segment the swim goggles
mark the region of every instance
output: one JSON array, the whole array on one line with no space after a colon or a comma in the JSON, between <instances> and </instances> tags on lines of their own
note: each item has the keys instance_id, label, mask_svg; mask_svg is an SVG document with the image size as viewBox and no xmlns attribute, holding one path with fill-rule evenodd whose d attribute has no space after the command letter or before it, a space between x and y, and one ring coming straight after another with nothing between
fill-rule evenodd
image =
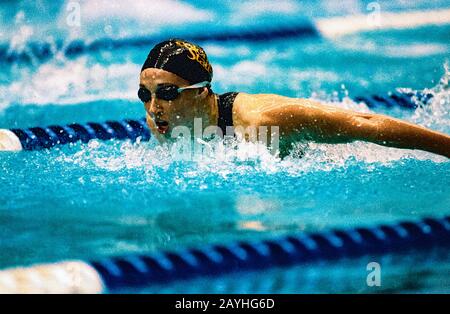
<instances>
[{"instance_id":1,"label":"swim goggles","mask_svg":"<svg viewBox=\"0 0 450 314\"><path fill-rule=\"evenodd\" d=\"M184 87L179 87L175 85L161 85L157 86L155 93L156 97L163 100L170 101L175 100L179 95L183 91L189 89L203 88L211 85L209 81L204 81L196 84ZM141 101L145 103L150 101L152 97L151 93L148 89L144 87L140 87L138 91L138 96Z\"/></svg>"}]
</instances>

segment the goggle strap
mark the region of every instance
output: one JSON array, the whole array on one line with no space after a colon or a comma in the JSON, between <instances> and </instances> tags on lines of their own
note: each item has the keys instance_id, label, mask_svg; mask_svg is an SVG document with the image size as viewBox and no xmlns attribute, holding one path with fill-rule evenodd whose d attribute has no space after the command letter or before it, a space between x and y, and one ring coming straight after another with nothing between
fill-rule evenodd
<instances>
[{"instance_id":1,"label":"goggle strap","mask_svg":"<svg viewBox=\"0 0 450 314\"><path fill-rule=\"evenodd\" d=\"M208 81L203 81L189 86L178 88L178 91L179 93L184 90L188 89L192 89L205 87L210 86L210 82Z\"/></svg>"}]
</instances>

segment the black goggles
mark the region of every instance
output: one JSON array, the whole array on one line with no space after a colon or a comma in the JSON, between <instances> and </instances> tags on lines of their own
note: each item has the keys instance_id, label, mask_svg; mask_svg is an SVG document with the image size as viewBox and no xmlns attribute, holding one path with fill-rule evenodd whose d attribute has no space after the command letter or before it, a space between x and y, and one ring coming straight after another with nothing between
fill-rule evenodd
<instances>
[{"instance_id":1,"label":"black goggles","mask_svg":"<svg viewBox=\"0 0 450 314\"><path fill-rule=\"evenodd\" d=\"M184 87L179 87L175 85L163 85L157 86L155 93L156 98L168 101L171 101L176 99L182 91L189 89L203 88L211 85L209 81L204 81L196 84ZM152 97L151 93L148 89L144 87L140 87L138 91L138 96L141 101L145 103L150 101Z\"/></svg>"}]
</instances>

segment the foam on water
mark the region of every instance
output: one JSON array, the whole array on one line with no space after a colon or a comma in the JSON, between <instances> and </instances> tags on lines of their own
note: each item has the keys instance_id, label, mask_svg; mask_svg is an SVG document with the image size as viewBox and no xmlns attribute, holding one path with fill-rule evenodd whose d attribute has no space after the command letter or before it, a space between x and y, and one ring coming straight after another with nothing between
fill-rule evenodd
<instances>
[{"instance_id":1,"label":"foam on water","mask_svg":"<svg viewBox=\"0 0 450 314\"><path fill-rule=\"evenodd\" d=\"M449 87L450 72L449 65L447 61L444 65L445 72L440 81L434 88L423 90L426 92L433 94L433 99L431 103L426 105L422 104L416 100L420 106L415 111L411 119L412 122L447 133L450 133L450 85Z\"/></svg>"},{"instance_id":2,"label":"foam on water","mask_svg":"<svg viewBox=\"0 0 450 314\"><path fill-rule=\"evenodd\" d=\"M98 63L90 64L86 57L82 57L75 60L65 60L61 62L56 61L40 65L35 71L23 67L20 72L21 78L4 85L0 85L0 93L5 96L0 101L0 110L12 105L25 105L29 104L38 105L57 104L62 105L75 104L97 100L124 99L135 100L139 80L138 76L140 67L136 64L129 62L117 64L103 65Z\"/></svg>"}]
</instances>

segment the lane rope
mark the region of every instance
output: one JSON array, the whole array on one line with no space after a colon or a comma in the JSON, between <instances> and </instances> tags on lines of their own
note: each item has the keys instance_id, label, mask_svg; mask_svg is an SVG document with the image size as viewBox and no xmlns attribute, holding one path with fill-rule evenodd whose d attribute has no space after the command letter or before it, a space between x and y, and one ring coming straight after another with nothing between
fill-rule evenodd
<instances>
[{"instance_id":1,"label":"lane rope","mask_svg":"<svg viewBox=\"0 0 450 314\"><path fill-rule=\"evenodd\" d=\"M198 248L190 248L170 252L164 251L147 254L138 254L121 257L106 258L98 261L74 261L12 269L0 271L0 293L38 293L113 292L125 289L144 287L154 284L166 284L170 282L208 276L216 277L238 271L261 271L278 267L291 267L295 265L312 264L324 261L334 261L346 258L358 258L369 255L384 255L392 253L403 253L416 250L424 251L439 247L444 248L450 247L450 216L439 219L426 218L416 222L406 221L388 225L380 225L372 227L361 227L312 233L302 233L266 240L235 242L223 245L208 245Z\"/></svg>"}]
</instances>

